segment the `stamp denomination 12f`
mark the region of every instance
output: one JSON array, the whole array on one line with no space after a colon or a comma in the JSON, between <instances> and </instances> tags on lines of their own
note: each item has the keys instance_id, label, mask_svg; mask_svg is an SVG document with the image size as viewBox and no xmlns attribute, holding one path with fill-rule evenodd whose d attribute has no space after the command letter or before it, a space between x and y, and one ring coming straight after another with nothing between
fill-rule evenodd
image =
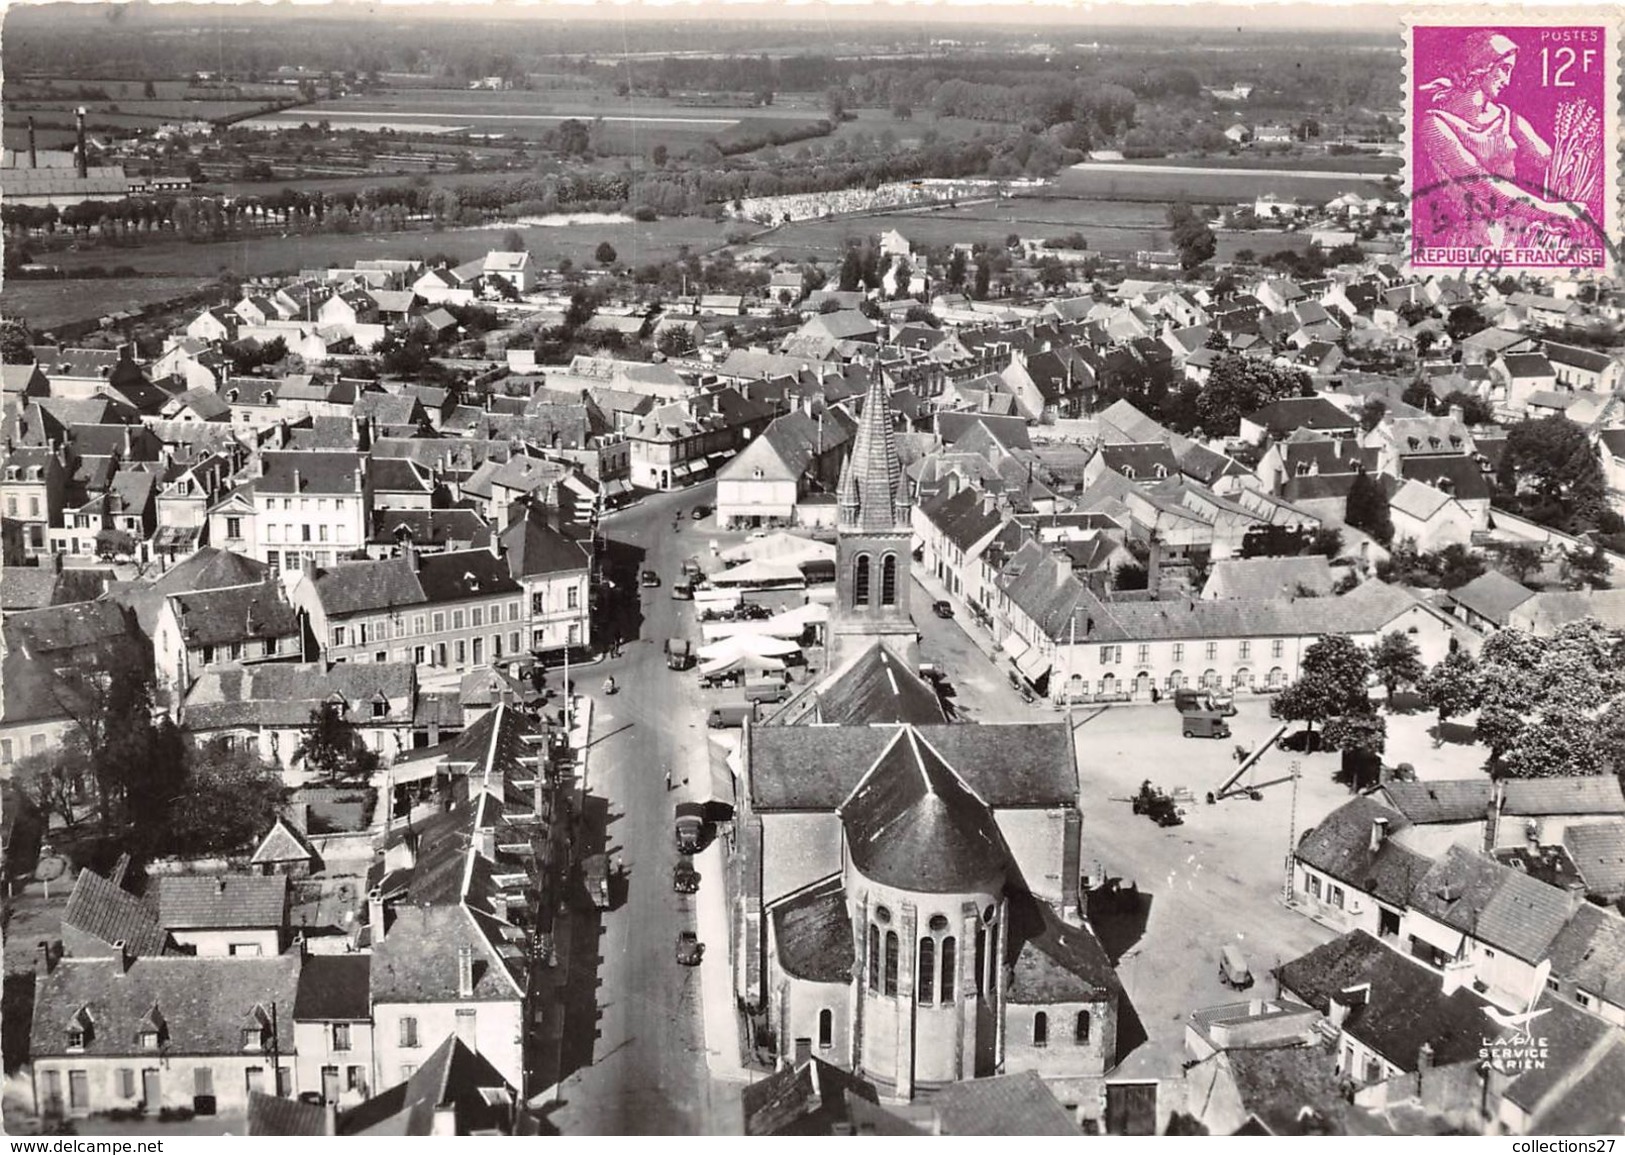
<instances>
[{"instance_id":1,"label":"stamp denomination 12f","mask_svg":"<svg viewBox=\"0 0 1625 1155\"><path fill-rule=\"evenodd\" d=\"M1613 14L1565 14L1548 18L1537 10L1518 13L1502 24L1460 11L1437 20L1415 17L1407 28L1407 191L1411 207L1410 264L1412 268L1606 274L1612 269L1619 141L1618 20Z\"/></svg>"}]
</instances>

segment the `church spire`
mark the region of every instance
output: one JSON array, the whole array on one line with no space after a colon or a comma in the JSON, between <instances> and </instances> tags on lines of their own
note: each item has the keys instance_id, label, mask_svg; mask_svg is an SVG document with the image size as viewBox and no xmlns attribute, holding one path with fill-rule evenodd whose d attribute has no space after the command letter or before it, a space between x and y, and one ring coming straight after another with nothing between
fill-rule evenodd
<instances>
[{"instance_id":1,"label":"church spire","mask_svg":"<svg viewBox=\"0 0 1625 1155\"><path fill-rule=\"evenodd\" d=\"M910 524L910 501L891 423L891 412L882 373L876 368L871 370L871 377L850 454L839 479L837 492L840 527L869 531L883 531Z\"/></svg>"}]
</instances>

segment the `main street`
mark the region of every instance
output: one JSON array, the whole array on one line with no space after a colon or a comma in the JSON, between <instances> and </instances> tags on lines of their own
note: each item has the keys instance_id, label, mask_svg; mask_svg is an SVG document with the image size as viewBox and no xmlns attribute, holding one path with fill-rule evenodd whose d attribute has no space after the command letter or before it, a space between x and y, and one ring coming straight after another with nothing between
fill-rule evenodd
<instances>
[{"instance_id":1,"label":"main street","mask_svg":"<svg viewBox=\"0 0 1625 1155\"><path fill-rule=\"evenodd\" d=\"M588 754L585 851L604 850L624 861L627 881L614 887L612 909L603 912L597 937L590 915L577 915L571 992L592 989L575 975L596 969L596 999L581 997L566 1018L566 1053L574 1070L560 1087L561 1106L549 1113L549 1122L563 1134L726 1134L739 1132L738 1087L708 1078L701 1015L699 970L675 962L675 941L680 929L696 929L695 897L673 893L670 874L674 862L673 803L682 796L682 778L707 766L706 732L695 677L666 669L662 641L673 634L695 637L691 603L671 600L670 585L684 557L703 549L712 520L697 524L687 516L697 503L714 501L714 482L682 493L651 497L633 509L605 518L602 529L609 544L606 568L617 584L623 611L635 600L637 611L623 615L625 644L620 655L571 671L577 690L595 699L592 745ZM726 965L727 943L708 943L706 966ZM660 575L660 587L640 589L637 572L648 568ZM620 692L605 696L602 682L613 674ZM676 788L667 792L663 769L673 767ZM673 514L683 510L681 530L673 532ZM706 877L702 886L721 886L723 879Z\"/></svg>"}]
</instances>

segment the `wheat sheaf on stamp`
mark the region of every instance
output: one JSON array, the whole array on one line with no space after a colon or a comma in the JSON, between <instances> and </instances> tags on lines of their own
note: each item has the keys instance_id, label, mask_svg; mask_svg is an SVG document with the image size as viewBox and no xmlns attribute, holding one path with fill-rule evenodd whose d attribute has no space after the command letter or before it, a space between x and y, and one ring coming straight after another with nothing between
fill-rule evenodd
<instances>
[{"instance_id":1,"label":"wheat sheaf on stamp","mask_svg":"<svg viewBox=\"0 0 1625 1155\"><path fill-rule=\"evenodd\" d=\"M1513 13L1459 11L1411 16L1406 25L1406 192L1412 210L1408 261L1413 269L1610 275L1619 271L1620 20L1615 9L1547 13L1526 8Z\"/></svg>"}]
</instances>

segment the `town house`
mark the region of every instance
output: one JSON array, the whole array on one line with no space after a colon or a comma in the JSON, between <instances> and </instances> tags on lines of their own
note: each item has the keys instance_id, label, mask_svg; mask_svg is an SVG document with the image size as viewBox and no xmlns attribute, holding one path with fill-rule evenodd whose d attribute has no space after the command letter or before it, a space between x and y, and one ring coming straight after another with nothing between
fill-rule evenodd
<instances>
[{"instance_id":1,"label":"town house","mask_svg":"<svg viewBox=\"0 0 1625 1155\"><path fill-rule=\"evenodd\" d=\"M840 465L857 423L842 409L829 409L815 416L799 409L776 419L718 472L716 514L719 527L726 528L741 525L760 527L764 522L789 525L797 520L799 503L811 492L833 493Z\"/></svg>"},{"instance_id":2,"label":"town house","mask_svg":"<svg viewBox=\"0 0 1625 1155\"><path fill-rule=\"evenodd\" d=\"M255 663L265 661L299 661L305 659L304 616L289 600L280 581L270 580L258 584L198 590L170 595L163 600L152 635L158 687L161 691L183 695L202 670L218 663Z\"/></svg>"},{"instance_id":3,"label":"town house","mask_svg":"<svg viewBox=\"0 0 1625 1155\"><path fill-rule=\"evenodd\" d=\"M241 484L209 510L209 543L267 562L275 572L331 567L337 560L363 552L368 539L371 504L364 456L349 452L264 452L259 455L259 475Z\"/></svg>"},{"instance_id":4,"label":"town house","mask_svg":"<svg viewBox=\"0 0 1625 1155\"><path fill-rule=\"evenodd\" d=\"M306 956L291 1011L295 1049L296 1082L302 1092L316 1091L324 1104L351 1107L367 1099L377 1085L370 985L371 955L363 953Z\"/></svg>"}]
</instances>

